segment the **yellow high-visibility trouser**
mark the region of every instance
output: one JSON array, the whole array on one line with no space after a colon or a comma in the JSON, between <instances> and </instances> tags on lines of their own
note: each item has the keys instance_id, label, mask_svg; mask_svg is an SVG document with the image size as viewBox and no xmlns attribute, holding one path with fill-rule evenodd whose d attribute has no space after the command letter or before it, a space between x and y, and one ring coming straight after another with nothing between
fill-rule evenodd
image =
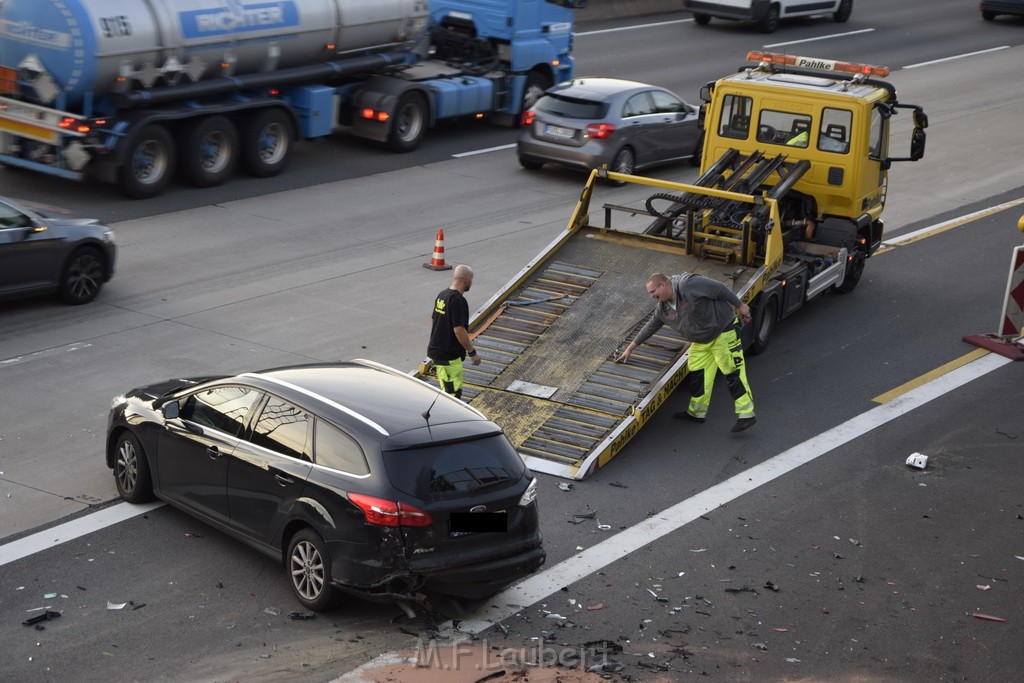
<instances>
[{"instance_id":1,"label":"yellow high-visibility trouser","mask_svg":"<svg viewBox=\"0 0 1024 683\"><path fill-rule=\"evenodd\" d=\"M461 399L463 380L463 363L461 359L456 359L449 361L434 361L435 371L441 388L444 392Z\"/></svg>"},{"instance_id":2,"label":"yellow high-visibility trouser","mask_svg":"<svg viewBox=\"0 0 1024 683\"><path fill-rule=\"evenodd\" d=\"M688 365L691 394L688 411L692 415L699 418L706 418L710 404L712 391L717 372L720 369L726 380L729 391L734 400L736 413L741 418L754 417L754 407L751 393L746 375L742 344L738 334L739 325L738 321L712 341L707 343L692 343L689 350Z\"/></svg>"}]
</instances>

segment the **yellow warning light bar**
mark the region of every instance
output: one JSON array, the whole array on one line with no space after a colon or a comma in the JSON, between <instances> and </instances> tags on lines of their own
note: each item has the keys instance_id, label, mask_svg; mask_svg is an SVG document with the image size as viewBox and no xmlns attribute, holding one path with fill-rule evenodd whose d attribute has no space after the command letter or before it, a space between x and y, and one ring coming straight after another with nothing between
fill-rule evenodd
<instances>
[{"instance_id":1,"label":"yellow warning light bar","mask_svg":"<svg viewBox=\"0 0 1024 683\"><path fill-rule=\"evenodd\" d=\"M803 68L808 68L881 77L887 77L890 72L888 67L854 63L793 55L787 55L758 51L750 51L747 56L747 60Z\"/></svg>"}]
</instances>

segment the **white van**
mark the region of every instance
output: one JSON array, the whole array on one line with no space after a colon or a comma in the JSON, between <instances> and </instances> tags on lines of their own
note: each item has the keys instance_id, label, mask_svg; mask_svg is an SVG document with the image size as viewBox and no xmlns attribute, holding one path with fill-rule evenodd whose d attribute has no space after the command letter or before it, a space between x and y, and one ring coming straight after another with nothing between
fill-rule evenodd
<instances>
[{"instance_id":1,"label":"white van","mask_svg":"<svg viewBox=\"0 0 1024 683\"><path fill-rule=\"evenodd\" d=\"M699 25L707 25L712 17L757 23L764 34L775 32L780 19L815 15L831 14L836 22L843 23L848 20L852 12L853 0L717 0L713 1L699 0L683 0L683 10L693 13L695 23Z\"/></svg>"}]
</instances>

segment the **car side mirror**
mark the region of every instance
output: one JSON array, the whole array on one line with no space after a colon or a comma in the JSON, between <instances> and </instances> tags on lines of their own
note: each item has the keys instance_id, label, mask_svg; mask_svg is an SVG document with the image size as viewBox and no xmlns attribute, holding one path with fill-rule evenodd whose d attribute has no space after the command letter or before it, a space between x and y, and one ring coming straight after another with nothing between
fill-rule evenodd
<instances>
[{"instance_id":1,"label":"car side mirror","mask_svg":"<svg viewBox=\"0 0 1024 683\"><path fill-rule=\"evenodd\" d=\"M180 412L180 407L178 401L172 401L162 405L162 413L165 419L169 420L179 418Z\"/></svg>"}]
</instances>

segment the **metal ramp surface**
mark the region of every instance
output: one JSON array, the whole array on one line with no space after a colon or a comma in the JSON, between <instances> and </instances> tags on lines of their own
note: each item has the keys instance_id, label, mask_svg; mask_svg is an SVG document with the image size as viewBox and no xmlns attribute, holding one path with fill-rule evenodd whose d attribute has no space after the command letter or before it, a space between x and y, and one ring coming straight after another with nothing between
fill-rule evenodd
<instances>
[{"instance_id":1,"label":"metal ramp surface","mask_svg":"<svg viewBox=\"0 0 1024 683\"><path fill-rule=\"evenodd\" d=\"M635 350L628 364L616 364L613 359L647 320L654 305L643 284L652 272L676 273L689 270L724 281L738 292L751 271L719 263L686 259L682 244L589 228L577 232L502 301L470 326L475 346L482 353L480 366L464 365L463 399L499 424L533 470L571 478L582 478L581 466L633 414L636 407L673 367L678 368L687 346L672 328L665 327L647 343Z\"/></svg>"}]
</instances>

